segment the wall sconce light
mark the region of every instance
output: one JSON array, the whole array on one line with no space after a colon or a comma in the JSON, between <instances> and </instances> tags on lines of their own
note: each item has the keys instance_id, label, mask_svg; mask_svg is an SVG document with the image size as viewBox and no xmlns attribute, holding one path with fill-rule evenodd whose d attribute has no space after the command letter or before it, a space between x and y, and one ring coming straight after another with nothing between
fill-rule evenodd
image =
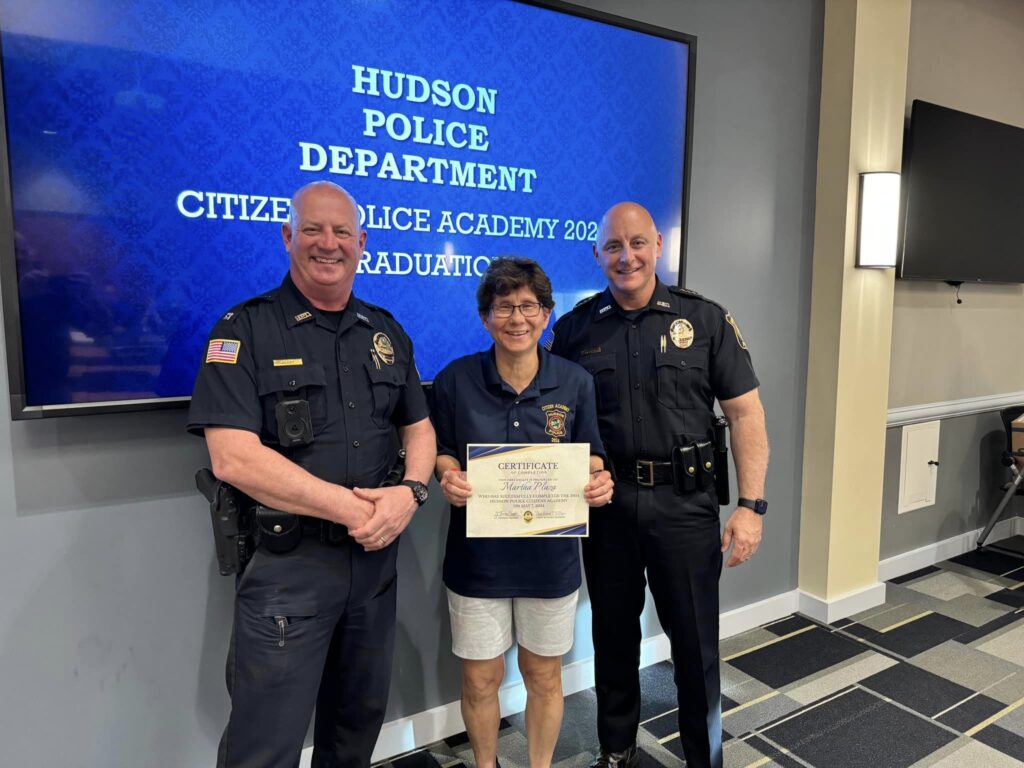
<instances>
[{"instance_id":1,"label":"wall sconce light","mask_svg":"<svg viewBox=\"0 0 1024 768\"><path fill-rule=\"evenodd\" d=\"M859 197L859 224L856 266L870 268L892 268L896 267L900 186L900 174L893 172L870 172L860 174Z\"/></svg>"}]
</instances>

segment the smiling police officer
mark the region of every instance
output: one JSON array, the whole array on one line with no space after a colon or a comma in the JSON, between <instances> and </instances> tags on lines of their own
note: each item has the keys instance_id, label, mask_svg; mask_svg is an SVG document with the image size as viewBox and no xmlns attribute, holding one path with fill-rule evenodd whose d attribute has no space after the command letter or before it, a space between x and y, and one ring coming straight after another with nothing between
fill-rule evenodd
<instances>
[{"instance_id":1,"label":"smiling police officer","mask_svg":"<svg viewBox=\"0 0 1024 768\"><path fill-rule=\"evenodd\" d=\"M435 438L407 334L387 311L358 300L351 291L367 234L358 227L357 204L347 192L334 184L316 181L295 192L290 219L281 228L291 267L281 286L231 309L214 327L196 383L189 416L189 431L205 436L215 475L258 502L252 518L259 546L236 584L234 624L226 674L233 708L219 748L218 766L296 766L315 704L314 766L367 766L385 714L395 633L397 539L426 497L426 485L435 461ZM378 488L396 459L396 432L407 455L404 481L394 487Z\"/></svg>"},{"instance_id":2,"label":"smiling police officer","mask_svg":"<svg viewBox=\"0 0 1024 768\"><path fill-rule=\"evenodd\" d=\"M660 622L670 640L678 697L680 738L689 768L722 766L720 691L718 661L718 584L724 552L733 547L727 565L737 566L757 552L767 503L762 499L768 456L764 416L747 347L734 320L722 307L692 291L666 286L654 275L663 242L648 211L628 201L612 207L601 220L594 255L608 282L607 290L583 301L555 325L552 351L579 363L594 376L600 433L616 472L616 493L610 507L592 516L590 537L583 540L584 565L592 607L600 754L593 766L638 766L636 740L640 711L639 657L646 571ZM713 403L717 399L729 422L740 497L738 506L720 533L719 506L714 484Z\"/></svg>"}]
</instances>

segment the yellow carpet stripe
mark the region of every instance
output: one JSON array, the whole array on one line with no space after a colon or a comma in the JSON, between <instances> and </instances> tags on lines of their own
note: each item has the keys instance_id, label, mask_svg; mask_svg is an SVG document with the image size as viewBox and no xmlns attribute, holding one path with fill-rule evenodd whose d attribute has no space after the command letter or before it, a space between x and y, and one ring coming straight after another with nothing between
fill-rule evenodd
<instances>
[{"instance_id":1,"label":"yellow carpet stripe","mask_svg":"<svg viewBox=\"0 0 1024 768\"><path fill-rule=\"evenodd\" d=\"M894 624L879 631L883 634L922 618L935 612L929 610Z\"/></svg>"},{"instance_id":2,"label":"yellow carpet stripe","mask_svg":"<svg viewBox=\"0 0 1024 768\"><path fill-rule=\"evenodd\" d=\"M973 736L978 732L1020 707L1024 702L1024 698L1021 698L970 729L964 732L964 736Z\"/></svg>"},{"instance_id":3,"label":"yellow carpet stripe","mask_svg":"<svg viewBox=\"0 0 1024 768\"><path fill-rule=\"evenodd\" d=\"M723 718L749 707L755 705L779 695L780 691L774 690L758 698L739 705L727 711L722 714Z\"/></svg>"},{"instance_id":4,"label":"yellow carpet stripe","mask_svg":"<svg viewBox=\"0 0 1024 768\"><path fill-rule=\"evenodd\" d=\"M730 661L734 659L761 649L808 631L814 629L818 626L813 624L788 634L781 636L732 655L721 659L724 661Z\"/></svg>"}]
</instances>

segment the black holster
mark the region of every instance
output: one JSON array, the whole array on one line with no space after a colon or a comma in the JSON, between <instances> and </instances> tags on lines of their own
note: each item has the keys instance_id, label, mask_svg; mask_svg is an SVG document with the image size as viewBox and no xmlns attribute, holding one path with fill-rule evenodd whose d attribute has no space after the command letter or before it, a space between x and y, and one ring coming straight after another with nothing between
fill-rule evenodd
<instances>
[{"instance_id":1,"label":"black holster","mask_svg":"<svg viewBox=\"0 0 1024 768\"><path fill-rule=\"evenodd\" d=\"M728 505L730 500L727 435L728 423L725 418L717 417L714 426L714 453L716 494L720 505Z\"/></svg>"},{"instance_id":2,"label":"black holster","mask_svg":"<svg viewBox=\"0 0 1024 768\"><path fill-rule=\"evenodd\" d=\"M197 488L210 503L210 512L219 571L221 575L230 575L242 572L252 556L254 549L250 527L250 514L251 500L231 486L217 479L207 467L197 471L196 478Z\"/></svg>"}]
</instances>

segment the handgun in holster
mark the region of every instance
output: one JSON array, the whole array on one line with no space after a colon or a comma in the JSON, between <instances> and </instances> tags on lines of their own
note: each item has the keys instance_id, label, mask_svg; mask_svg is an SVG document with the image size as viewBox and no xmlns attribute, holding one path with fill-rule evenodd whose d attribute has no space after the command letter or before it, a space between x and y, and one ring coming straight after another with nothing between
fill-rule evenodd
<instances>
[{"instance_id":1,"label":"handgun in holster","mask_svg":"<svg viewBox=\"0 0 1024 768\"><path fill-rule=\"evenodd\" d=\"M716 493L719 505L728 505L730 500L729 473L727 439L728 421L722 417L717 417L714 424L714 448L715 482Z\"/></svg>"},{"instance_id":2,"label":"handgun in holster","mask_svg":"<svg viewBox=\"0 0 1024 768\"><path fill-rule=\"evenodd\" d=\"M406 458L406 450L403 448L398 450L396 461L383 480L378 487L392 487L397 485L404 479Z\"/></svg>"},{"instance_id":3,"label":"handgun in holster","mask_svg":"<svg viewBox=\"0 0 1024 768\"><path fill-rule=\"evenodd\" d=\"M241 574L252 555L254 550L250 527L249 514L248 510L252 503L246 496L230 485L217 479L208 467L198 470L195 478L198 490L209 502L215 547L220 575Z\"/></svg>"}]
</instances>

